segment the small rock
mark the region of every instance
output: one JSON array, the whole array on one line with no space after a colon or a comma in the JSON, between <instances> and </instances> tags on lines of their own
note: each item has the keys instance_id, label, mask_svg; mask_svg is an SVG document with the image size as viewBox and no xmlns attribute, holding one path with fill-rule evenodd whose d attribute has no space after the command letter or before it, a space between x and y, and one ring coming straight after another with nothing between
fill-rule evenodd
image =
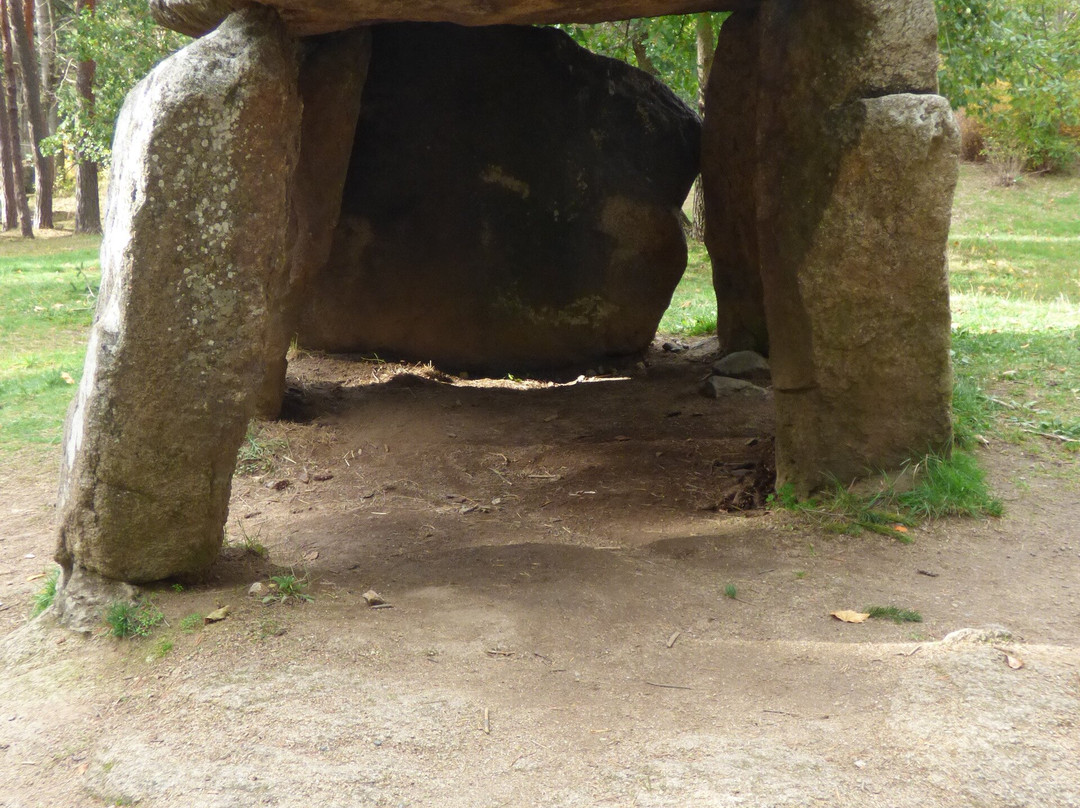
<instances>
[{"instance_id":1,"label":"small rock","mask_svg":"<svg viewBox=\"0 0 1080 808\"><path fill-rule=\"evenodd\" d=\"M744 380L730 378L725 376L711 376L703 382L700 388L701 395L711 398L720 398L720 396L738 394L756 397L764 397L768 394L764 389Z\"/></svg>"},{"instance_id":2,"label":"small rock","mask_svg":"<svg viewBox=\"0 0 1080 808\"><path fill-rule=\"evenodd\" d=\"M215 610L204 616L204 624L211 624L225 620L229 614L230 607L226 605Z\"/></svg>"},{"instance_id":3,"label":"small rock","mask_svg":"<svg viewBox=\"0 0 1080 808\"><path fill-rule=\"evenodd\" d=\"M267 586L261 582L255 582L250 587L248 591L249 596L258 597L265 595L268 591Z\"/></svg>"},{"instance_id":4,"label":"small rock","mask_svg":"<svg viewBox=\"0 0 1080 808\"><path fill-rule=\"evenodd\" d=\"M965 628L954 631L948 634L941 640L941 644L978 643L1008 642L1013 639L1012 633L1002 625L992 624L981 628Z\"/></svg>"},{"instance_id":5,"label":"small rock","mask_svg":"<svg viewBox=\"0 0 1080 808\"><path fill-rule=\"evenodd\" d=\"M374 590L367 590L362 596L369 606L375 606L385 604L385 601L382 596Z\"/></svg>"},{"instance_id":6,"label":"small rock","mask_svg":"<svg viewBox=\"0 0 1080 808\"><path fill-rule=\"evenodd\" d=\"M763 372L769 372L770 368L768 361L758 353L751 351L740 351L728 355L713 364L713 372L723 376L740 377Z\"/></svg>"}]
</instances>

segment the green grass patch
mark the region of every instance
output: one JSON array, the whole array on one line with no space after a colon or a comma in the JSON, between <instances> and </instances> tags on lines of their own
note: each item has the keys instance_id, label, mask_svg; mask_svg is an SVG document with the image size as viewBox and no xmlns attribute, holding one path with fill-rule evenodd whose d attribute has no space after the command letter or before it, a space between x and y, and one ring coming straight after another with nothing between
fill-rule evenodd
<instances>
[{"instance_id":1,"label":"green grass patch","mask_svg":"<svg viewBox=\"0 0 1080 808\"><path fill-rule=\"evenodd\" d=\"M36 617L49 608L55 600L56 593L60 575L60 567L54 566L45 574L45 578L41 586L32 598L31 618Z\"/></svg>"},{"instance_id":2,"label":"green grass patch","mask_svg":"<svg viewBox=\"0 0 1080 808\"><path fill-rule=\"evenodd\" d=\"M29 241L0 239L0 452L59 444L64 417L81 375L88 329L91 321L100 278L97 262L97 239L92 237L67 237Z\"/></svg>"},{"instance_id":3,"label":"green grass patch","mask_svg":"<svg viewBox=\"0 0 1080 808\"><path fill-rule=\"evenodd\" d=\"M915 611L903 609L893 606L869 606L864 608L863 612L869 614L870 618L883 619L888 619L898 624L907 622L914 623L919 623L923 621L921 614Z\"/></svg>"},{"instance_id":4,"label":"green grass patch","mask_svg":"<svg viewBox=\"0 0 1080 808\"><path fill-rule=\"evenodd\" d=\"M151 601L140 601L136 602L122 601L115 601L109 607L104 616L104 620L108 627L111 635L118 638L143 637L148 637L156 626L164 622L164 615L158 607Z\"/></svg>"},{"instance_id":5,"label":"green grass patch","mask_svg":"<svg viewBox=\"0 0 1080 808\"><path fill-rule=\"evenodd\" d=\"M716 333L716 299L713 285L711 264L703 243L692 242L688 245L689 253L687 269L673 295L672 300L659 325L659 333L685 336L702 336Z\"/></svg>"}]
</instances>

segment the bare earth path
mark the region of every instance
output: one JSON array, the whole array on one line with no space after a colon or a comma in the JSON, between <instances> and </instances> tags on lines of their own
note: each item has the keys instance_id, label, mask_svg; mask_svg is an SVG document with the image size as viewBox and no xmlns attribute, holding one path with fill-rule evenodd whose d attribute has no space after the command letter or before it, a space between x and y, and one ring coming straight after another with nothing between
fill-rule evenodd
<instances>
[{"instance_id":1,"label":"bare earth path","mask_svg":"<svg viewBox=\"0 0 1080 808\"><path fill-rule=\"evenodd\" d=\"M269 427L280 442L274 467L236 481L228 550L206 579L153 593L169 622L147 641L75 636L57 629L48 616L26 625L29 598L52 551L53 464L39 457L3 459L0 483L0 806L563 806L1080 806L1080 504L1074 473L1016 447L991 446L982 457L1009 511L1001 521L945 521L914 532L915 543L823 533L775 512L748 516L712 511L720 494L752 476L772 428L768 399L704 399L695 390L707 366L662 356L628 380L596 380L561 386L516 383L461 385L434 372L306 357L297 361L296 411L309 421ZM251 583L291 568L309 575L313 604L265 605L246 594ZM841 625L828 612L874 604L916 609L925 623ZM229 604L229 619L185 634L181 619ZM997 624L1012 634L941 640L956 630ZM360 595L374 587L393 608L371 609ZM269 549L267 560L240 547L245 540Z\"/></svg>"}]
</instances>

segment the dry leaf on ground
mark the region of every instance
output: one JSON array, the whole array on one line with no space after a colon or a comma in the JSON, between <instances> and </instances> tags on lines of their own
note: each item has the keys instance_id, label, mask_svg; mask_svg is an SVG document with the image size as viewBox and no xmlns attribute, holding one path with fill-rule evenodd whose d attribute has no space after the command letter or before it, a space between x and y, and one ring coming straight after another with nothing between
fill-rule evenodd
<instances>
[{"instance_id":1,"label":"dry leaf on ground","mask_svg":"<svg viewBox=\"0 0 1080 808\"><path fill-rule=\"evenodd\" d=\"M870 615L867 613L862 613L849 610L843 610L830 613L830 616L843 622L848 623L862 623L868 620Z\"/></svg>"}]
</instances>

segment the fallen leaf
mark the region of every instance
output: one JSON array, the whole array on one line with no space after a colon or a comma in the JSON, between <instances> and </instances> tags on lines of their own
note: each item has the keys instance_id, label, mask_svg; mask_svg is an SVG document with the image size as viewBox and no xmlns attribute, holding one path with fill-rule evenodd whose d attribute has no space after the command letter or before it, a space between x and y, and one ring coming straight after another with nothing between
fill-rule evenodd
<instances>
[{"instance_id":1,"label":"fallen leaf","mask_svg":"<svg viewBox=\"0 0 1080 808\"><path fill-rule=\"evenodd\" d=\"M362 596L369 606L374 606L384 604L385 602L381 595L374 590L367 590Z\"/></svg>"},{"instance_id":2,"label":"fallen leaf","mask_svg":"<svg viewBox=\"0 0 1080 808\"><path fill-rule=\"evenodd\" d=\"M27 577L27 582L31 582L36 580L41 579L46 577L46 573L40 573Z\"/></svg>"},{"instance_id":3,"label":"fallen leaf","mask_svg":"<svg viewBox=\"0 0 1080 808\"><path fill-rule=\"evenodd\" d=\"M69 385L74 385L75 381L73 377L67 372L62 372L60 375L62 380Z\"/></svg>"},{"instance_id":4,"label":"fallen leaf","mask_svg":"<svg viewBox=\"0 0 1080 808\"><path fill-rule=\"evenodd\" d=\"M81 775L86 773L89 767L89 763L83 763L77 767L77 773Z\"/></svg>"},{"instance_id":5,"label":"fallen leaf","mask_svg":"<svg viewBox=\"0 0 1080 808\"><path fill-rule=\"evenodd\" d=\"M210 624L222 621L226 619L229 613L230 607L226 605L205 615L203 619L205 624Z\"/></svg>"},{"instance_id":6,"label":"fallen leaf","mask_svg":"<svg viewBox=\"0 0 1080 808\"><path fill-rule=\"evenodd\" d=\"M312 480L316 482L322 482L327 481L333 479L334 474L328 473L324 473L320 474L317 474L312 477Z\"/></svg>"},{"instance_id":7,"label":"fallen leaf","mask_svg":"<svg viewBox=\"0 0 1080 808\"><path fill-rule=\"evenodd\" d=\"M867 613L862 613L849 610L843 610L830 613L830 616L843 622L848 623L862 623L868 620L870 615Z\"/></svg>"},{"instance_id":8,"label":"fallen leaf","mask_svg":"<svg viewBox=\"0 0 1080 808\"><path fill-rule=\"evenodd\" d=\"M908 533L909 529L905 526L898 524L893 526L893 529L897 532L904 533Z\"/></svg>"},{"instance_id":9,"label":"fallen leaf","mask_svg":"<svg viewBox=\"0 0 1080 808\"><path fill-rule=\"evenodd\" d=\"M319 558L319 550L313 550L305 553L304 552L303 559L306 563L307 562L313 561Z\"/></svg>"},{"instance_id":10,"label":"fallen leaf","mask_svg":"<svg viewBox=\"0 0 1080 808\"><path fill-rule=\"evenodd\" d=\"M1005 656L1007 664L1011 669L1017 670L1024 667L1024 662L1018 658L1006 653Z\"/></svg>"}]
</instances>

